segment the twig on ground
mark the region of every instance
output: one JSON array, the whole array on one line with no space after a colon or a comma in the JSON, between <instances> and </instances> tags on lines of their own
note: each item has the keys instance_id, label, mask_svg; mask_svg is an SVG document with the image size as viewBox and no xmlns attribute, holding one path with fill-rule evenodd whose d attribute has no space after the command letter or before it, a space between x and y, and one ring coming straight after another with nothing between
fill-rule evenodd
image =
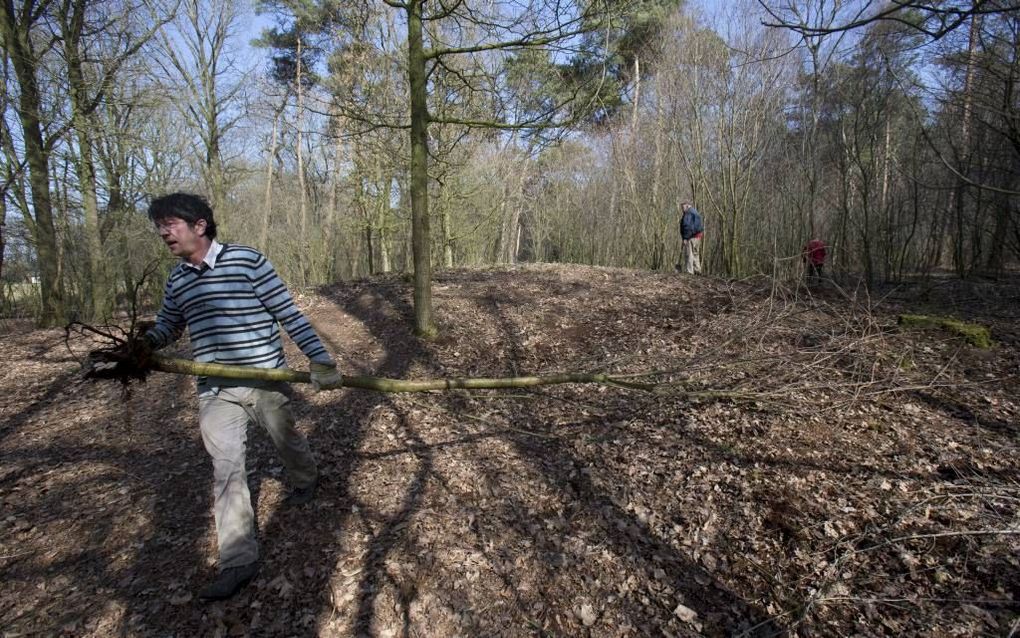
<instances>
[{"instance_id":1,"label":"twig on ground","mask_svg":"<svg viewBox=\"0 0 1020 638\"><path fill-rule=\"evenodd\" d=\"M1020 535L1020 529L1014 529L1013 528L1000 530L968 530L910 535L893 538L873 546L855 550L855 553L864 553L897 543L911 540L934 539L934 538L964 536L979 536Z\"/></svg>"}]
</instances>

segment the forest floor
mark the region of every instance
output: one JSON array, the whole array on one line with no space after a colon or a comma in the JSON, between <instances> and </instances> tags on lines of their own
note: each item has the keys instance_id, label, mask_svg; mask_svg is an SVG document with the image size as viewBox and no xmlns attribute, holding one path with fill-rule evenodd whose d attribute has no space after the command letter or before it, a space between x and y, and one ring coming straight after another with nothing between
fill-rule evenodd
<instances>
[{"instance_id":1,"label":"forest floor","mask_svg":"<svg viewBox=\"0 0 1020 638\"><path fill-rule=\"evenodd\" d=\"M317 498L307 506L285 507L285 474L264 432L250 430L248 463L263 552L261 573L240 595L224 603L202 604L194 595L215 573L215 543L211 515L211 468L199 436L194 382L161 372L125 391L115 382L85 382L61 332L6 323L0 342L0 634L91 636L783 636L1020 636L1020 283L939 281L901 286L870 296L829 283L812 289L604 268L536 265L518 268L440 273L434 283L434 303L443 337L424 343L409 332L411 287L401 278L374 278L296 295L346 373L412 378L590 371L636 374L657 370L658 393L595 385L562 385L537 389L389 395L349 389L316 394L295 385L294 410L319 462L322 478ZM950 315L989 326L996 345L983 351L950 332L901 330L895 317L907 311ZM288 341L288 357L297 369L306 361Z\"/></svg>"}]
</instances>

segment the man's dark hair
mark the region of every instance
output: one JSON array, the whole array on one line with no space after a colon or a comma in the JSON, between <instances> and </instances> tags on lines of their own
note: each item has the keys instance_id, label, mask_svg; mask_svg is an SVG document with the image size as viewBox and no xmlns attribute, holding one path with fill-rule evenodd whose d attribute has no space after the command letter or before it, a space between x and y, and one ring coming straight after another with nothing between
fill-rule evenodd
<instances>
[{"instance_id":1,"label":"man's dark hair","mask_svg":"<svg viewBox=\"0 0 1020 638\"><path fill-rule=\"evenodd\" d=\"M190 226L194 225L198 220L205 220L206 224L205 236L211 240L216 238L216 224L213 217L213 212L207 200L203 197L195 194L179 192L162 196L152 200L148 208L148 216L151 221L156 222L174 217L182 219Z\"/></svg>"}]
</instances>

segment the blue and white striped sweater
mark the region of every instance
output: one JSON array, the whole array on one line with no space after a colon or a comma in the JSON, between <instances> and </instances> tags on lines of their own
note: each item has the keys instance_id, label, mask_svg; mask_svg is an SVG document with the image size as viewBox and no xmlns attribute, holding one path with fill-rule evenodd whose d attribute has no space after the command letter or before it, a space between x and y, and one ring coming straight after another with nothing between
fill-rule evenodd
<instances>
[{"instance_id":1,"label":"blue and white striped sweater","mask_svg":"<svg viewBox=\"0 0 1020 638\"><path fill-rule=\"evenodd\" d=\"M311 325L295 305L286 287L264 255L251 248L237 245L222 245L210 268L205 262L200 270L183 262L171 271L166 284L163 305L157 316L156 324L146 335L155 348L161 348L180 338L186 326L189 331L193 354L196 361L270 368L284 367L285 363L278 322L311 362L329 364L333 362ZM200 389L209 384L205 378L199 378Z\"/></svg>"}]
</instances>

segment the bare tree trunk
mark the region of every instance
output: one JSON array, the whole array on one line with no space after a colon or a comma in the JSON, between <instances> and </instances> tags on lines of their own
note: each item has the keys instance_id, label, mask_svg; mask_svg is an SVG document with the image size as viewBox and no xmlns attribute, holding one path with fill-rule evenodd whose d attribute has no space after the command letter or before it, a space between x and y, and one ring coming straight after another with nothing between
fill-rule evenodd
<instances>
[{"instance_id":1,"label":"bare tree trunk","mask_svg":"<svg viewBox=\"0 0 1020 638\"><path fill-rule=\"evenodd\" d=\"M506 264L516 264L517 250L517 240L520 229L524 184L527 179L527 170L526 162L518 162L519 171L512 179L508 178L504 180L500 205L500 230L497 240L495 259L497 263Z\"/></svg>"},{"instance_id":2,"label":"bare tree trunk","mask_svg":"<svg viewBox=\"0 0 1020 638\"><path fill-rule=\"evenodd\" d=\"M218 130L218 123L213 116L207 124L210 136L210 140L206 152L206 163L205 172L213 211L222 211L226 200L226 178L221 155L220 144L222 135Z\"/></svg>"},{"instance_id":3,"label":"bare tree trunk","mask_svg":"<svg viewBox=\"0 0 1020 638\"><path fill-rule=\"evenodd\" d=\"M639 109L640 87L640 69L639 56L635 55L634 64L634 98L632 108L632 119L631 126L632 130L636 130Z\"/></svg>"},{"instance_id":4,"label":"bare tree trunk","mask_svg":"<svg viewBox=\"0 0 1020 638\"><path fill-rule=\"evenodd\" d=\"M75 2L72 12L69 4L61 6L61 25L68 76L72 117L78 145L78 156L75 164L84 211L84 231L87 251L86 276L83 287L91 315L94 320L104 320L110 317L113 301L107 277L99 219L95 164L93 159L92 124L89 115L89 97L79 49L84 21L85 2Z\"/></svg>"},{"instance_id":5,"label":"bare tree trunk","mask_svg":"<svg viewBox=\"0 0 1020 638\"><path fill-rule=\"evenodd\" d=\"M388 239L388 215L390 207L390 178L383 174L381 160L377 165L377 182L379 191L376 198L376 204L375 227L378 238L377 244L378 248L380 272L385 273L391 272L392 265Z\"/></svg>"},{"instance_id":6,"label":"bare tree trunk","mask_svg":"<svg viewBox=\"0 0 1020 638\"><path fill-rule=\"evenodd\" d=\"M334 169L332 175L329 205L329 216L330 240L325 252L329 255L328 265L331 277L336 278L340 273L339 261L337 257L340 240L341 225L340 194L342 181L341 160L344 155L343 133L346 129L340 116L335 116L337 135L335 143L335 150Z\"/></svg>"},{"instance_id":7,"label":"bare tree trunk","mask_svg":"<svg viewBox=\"0 0 1020 638\"><path fill-rule=\"evenodd\" d=\"M441 212L441 219L443 239L443 259L444 267L448 269L452 269L454 265L454 258L453 241L451 230L451 219L449 207L444 205Z\"/></svg>"},{"instance_id":8,"label":"bare tree trunk","mask_svg":"<svg viewBox=\"0 0 1020 638\"><path fill-rule=\"evenodd\" d=\"M616 214L618 194L618 189L616 186L615 179L610 185L611 190L610 197L609 208L608 210L609 218L615 220L617 216ZM592 232L589 240L592 242L592 256L590 262L593 265L597 263L597 258L595 245L597 241L596 233Z\"/></svg>"},{"instance_id":9,"label":"bare tree trunk","mask_svg":"<svg viewBox=\"0 0 1020 638\"><path fill-rule=\"evenodd\" d=\"M40 325L55 326L65 323L65 306L64 289L59 270L57 233L54 223L49 180L49 150L44 142L40 117L42 110L42 98L35 75L35 56L31 43L30 24L20 24L15 13L15 5L9 2L0 2L0 34L13 65L19 88L18 116L22 127L22 141L27 162L34 217L29 225L36 251L41 282L41 303Z\"/></svg>"},{"instance_id":10,"label":"bare tree trunk","mask_svg":"<svg viewBox=\"0 0 1020 638\"><path fill-rule=\"evenodd\" d=\"M389 243L381 230L378 233L378 238L377 242L380 266L379 267L379 272L384 273L390 273L393 268L389 247Z\"/></svg>"},{"instance_id":11,"label":"bare tree trunk","mask_svg":"<svg viewBox=\"0 0 1020 638\"><path fill-rule=\"evenodd\" d=\"M367 203L367 195L364 191L364 180L359 169L354 175L359 184L359 189L356 195L353 204L362 221L360 228L366 250L365 261L365 275L372 275L375 271L375 250L374 225L372 218L375 208Z\"/></svg>"},{"instance_id":12,"label":"bare tree trunk","mask_svg":"<svg viewBox=\"0 0 1020 638\"><path fill-rule=\"evenodd\" d=\"M1005 243L1008 237L1010 219L1011 215L1010 200L1009 196L1003 193L996 193L994 197L995 216L994 229L991 245L987 262L987 269L992 273L998 274L1002 272Z\"/></svg>"},{"instance_id":13,"label":"bare tree trunk","mask_svg":"<svg viewBox=\"0 0 1020 638\"><path fill-rule=\"evenodd\" d=\"M508 221L505 263L512 265L517 263L517 259L521 229L520 221L521 215L521 208L519 200L511 204L511 210L510 217Z\"/></svg>"},{"instance_id":14,"label":"bare tree trunk","mask_svg":"<svg viewBox=\"0 0 1020 638\"><path fill-rule=\"evenodd\" d=\"M996 193L993 197L995 214L994 229L986 267L991 272L997 275L1001 274L1010 237L1010 228L1013 215L1012 199L1004 193ZM1020 38L1014 37L1011 60L1009 60L1009 70L1000 102L1003 113L1013 113L1011 119L1013 123L1009 128L1014 157L1020 157L1020 118L1018 118L1016 105L1020 102ZM1019 232L1020 225L1013 224Z\"/></svg>"},{"instance_id":15,"label":"bare tree trunk","mask_svg":"<svg viewBox=\"0 0 1020 638\"><path fill-rule=\"evenodd\" d=\"M301 240L298 258L302 283L306 283L307 272L307 255L304 249L308 242L307 227L307 202L303 155L303 97L302 74L302 40L300 35L297 40L297 63L296 72L297 106L297 120L296 155L299 187L300 213L300 236Z\"/></svg>"},{"instance_id":16,"label":"bare tree trunk","mask_svg":"<svg viewBox=\"0 0 1020 638\"><path fill-rule=\"evenodd\" d=\"M891 120L887 118L885 124L885 137L883 163L883 170L880 205L882 211L886 211L888 204L889 178L889 172L891 149Z\"/></svg>"},{"instance_id":17,"label":"bare tree trunk","mask_svg":"<svg viewBox=\"0 0 1020 638\"><path fill-rule=\"evenodd\" d=\"M264 210L260 234L259 245L259 249L265 253L268 247L270 222L272 213L273 191L273 178L279 123L279 119L282 113L283 107L286 103L286 99L281 105L281 109L277 111L274 117L273 126L267 164L267 168L266 181L264 195Z\"/></svg>"},{"instance_id":18,"label":"bare tree trunk","mask_svg":"<svg viewBox=\"0 0 1020 638\"><path fill-rule=\"evenodd\" d=\"M87 124L77 122L87 118L75 116L79 151L76 165L84 212L84 229L87 247L87 276L86 289L89 293L90 309L93 319L102 320L109 318L112 312L113 300L108 279L101 235L96 186L95 167L92 156L92 143Z\"/></svg>"},{"instance_id":19,"label":"bare tree trunk","mask_svg":"<svg viewBox=\"0 0 1020 638\"><path fill-rule=\"evenodd\" d=\"M663 145L665 139L663 119L662 96L659 92L655 97L655 127L653 132L654 140L654 160L651 190L651 212L650 217L655 227L655 241L654 250L657 256L656 261L656 268L664 266L668 268L667 261L668 247L666 242L671 216L669 211L662 201L660 190L663 180L662 175L665 156Z\"/></svg>"},{"instance_id":20,"label":"bare tree trunk","mask_svg":"<svg viewBox=\"0 0 1020 638\"><path fill-rule=\"evenodd\" d=\"M523 230L522 225L518 224L517 229L517 235L514 243L513 258L513 262L514 264L518 263L519 256L520 252L520 247Z\"/></svg>"},{"instance_id":21,"label":"bare tree trunk","mask_svg":"<svg viewBox=\"0 0 1020 638\"><path fill-rule=\"evenodd\" d=\"M71 232L68 207L70 199L69 192L71 182L69 178L70 166L69 162L64 162L62 179L58 179L59 184L54 195L54 207L55 221L59 235L56 245L56 270L58 279L65 286L64 270L66 263L66 243L58 239L60 235L66 237L71 236ZM73 292L68 295L68 299L73 298ZM65 287L65 295L68 292Z\"/></svg>"},{"instance_id":22,"label":"bare tree trunk","mask_svg":"<svg viewBox=\"0 0 1020 638\"><path fill-rule=\"evenodd\" d=\"M493 252L493 259L496 264L505 263L504 252L505 254L505 244L507 240L507 219L506 210L507 206L506 197L506 190L505 185L501 190L501 194L499 208L499 218L500 222Z\"/></svg>"},{"instance_id":23,"label":"bare tree trunk","mask_svg":"<svg viewBox=\"0 0 1020 638\"><path fill-rule=\"evenodd\" d=\"M5 254L6 238L6 216L7 210L6 197L6 193L0 191L0 281L2 281L3 270Z\"/></svg>"},{"instance_id":24,"label":"bare tree trunk","mask_svg":"<svg viewBox=\"0 0 1020 638\"><path fill-rule=\"evenodd\" d=\"M422 336L431 337L437 334L433 319L431 287L431 247L429 227L428 190L428 141L427 137L428 121L426 61L424 47L422 15L424 0L411 0L406 3L408 19L407 29L408 45L408 68L411 108L411 129L410 133L411 163L410 188L412 216L412 250L414 269L414 298L415 332Z\"/></svg>"},{"instance_id":25,"label":"bare tree trunk","mask_svg":"<svg viewBox=\"0 0 1020 638\"><path fill-rule=\"evenodd\" d=\"M436 199L437 205L439 208L439 215L442 246L442 259L443 267L447 269L453 268L453 239L451 226L452 222L450 213L450 209L444 196L444 184L440 181Z\"/></svg>"},{"instance_id":26,"label":"bare tree trunk","mask_svg":"<svg viewBox=\"0 0 1020 638\"><path fill-rule=\"evenodd\" d=\"M3 267L5 259L6 235L7 194L9 189L13 191L17 199L19 193L24 194L23 183L19 176L15 178L17 161L14 143L7 125L7 101L3 99L0 103L0 149L2 149L4 162L0 165L4 166L4 188L0 190L0 281L2 281ZM5 55L0 62L3 71L1 80L5 85L9 80L9 72L8 59ZM29 210L26 204L24 210ZM27 213L22 217L28 217Z\"/></svg>"},{"instance_id":27,"label":"bare tree trunk","mask_svg":"<svg viewBox=\"0 0 1020 638\"><path fill-rule=\"evenodd\" d=\"M965 176L970 172L971 148L971 127L973 108L973 86L975 71L975 53L980 29L980 17L973 14L970 25L967 58L967 66L965 75L963 113L961 132L961 171ZM962 277L966 275L965 242L964 234L965 222L965 196L968 189L965 181L961 178L953 192L956 232L954 247L954 263L958 275Z\"/></svg>"}]
</instances>

